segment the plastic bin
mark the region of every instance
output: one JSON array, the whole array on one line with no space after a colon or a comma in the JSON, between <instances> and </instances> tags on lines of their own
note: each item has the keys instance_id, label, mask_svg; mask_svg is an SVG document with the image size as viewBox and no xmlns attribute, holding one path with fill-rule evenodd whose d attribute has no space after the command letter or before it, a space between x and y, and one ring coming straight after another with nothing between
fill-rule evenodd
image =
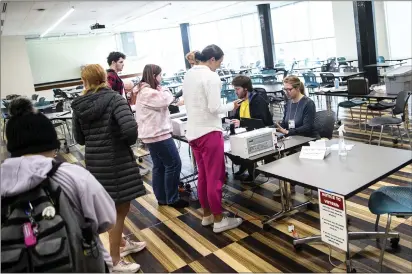
<instances>
[{"instance_id":1,"label":"plastic bin","mask_svg":"<svg viewBox=\"0 0 412 274\"><path fill-rule=\"evenodd\" d=\"M411 91L412 85L411 86L412 78L412 66L401 66L397 68L389 71L388 71L384 74L385 80L386 90L387 94L397 94L401 91Z\"/></svg>"}]
</instances>

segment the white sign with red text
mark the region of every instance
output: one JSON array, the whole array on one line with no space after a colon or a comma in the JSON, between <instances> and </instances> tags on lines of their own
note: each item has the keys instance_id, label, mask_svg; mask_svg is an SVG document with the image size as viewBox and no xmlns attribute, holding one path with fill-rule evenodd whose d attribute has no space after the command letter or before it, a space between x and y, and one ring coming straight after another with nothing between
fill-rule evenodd
<instances>
[{"instance_id":1,"label":"white sign with red text","mask_svg":"<svg viewBox=\"0 0 412 274\"><path fill-rule=\"evenodd\" d=\"M320 224L321 226L321 237L322 241L338 248L346 252L348 244L347 221L345 200L343 196L319 189L318 193L319 199Z\"/></svg>"}]
</instances>

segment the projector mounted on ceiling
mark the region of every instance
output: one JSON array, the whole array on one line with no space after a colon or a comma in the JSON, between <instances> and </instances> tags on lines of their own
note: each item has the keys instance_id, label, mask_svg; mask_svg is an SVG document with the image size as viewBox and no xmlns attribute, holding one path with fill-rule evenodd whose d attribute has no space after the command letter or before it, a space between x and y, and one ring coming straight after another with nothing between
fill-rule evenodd
<instances>
[{"instance_id":1,"label":"projector mounted on ceiling","mask_svg":"<svg viewBox=\"0 0 412 274\"><path fill-rule=\"evenodd\" d=\"M102 25L98 23L95 24L90 26L91 31L92 30L101 29L105 29L105 25Z\"/></svg>"}]
</instances>

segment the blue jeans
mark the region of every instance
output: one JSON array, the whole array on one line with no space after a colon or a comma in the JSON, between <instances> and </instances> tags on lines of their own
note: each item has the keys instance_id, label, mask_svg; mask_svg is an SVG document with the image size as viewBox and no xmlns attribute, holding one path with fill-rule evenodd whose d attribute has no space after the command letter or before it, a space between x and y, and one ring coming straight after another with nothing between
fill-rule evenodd
<instances>
[{"instance_id":1,"label":"blue jeans","mask_svg":"<svg viewBox=\"0 0 412 274\"><path fill-rule=\"evenodd\" d=\"M148 143L147 146L150 152L153 164L152 177L152 187L158 203L167 204L173 204L179 200L178 188L180 180L181 166L181 160L176 146L172 138L163 141L152 143Z\"/></svg>"}]
</instances>

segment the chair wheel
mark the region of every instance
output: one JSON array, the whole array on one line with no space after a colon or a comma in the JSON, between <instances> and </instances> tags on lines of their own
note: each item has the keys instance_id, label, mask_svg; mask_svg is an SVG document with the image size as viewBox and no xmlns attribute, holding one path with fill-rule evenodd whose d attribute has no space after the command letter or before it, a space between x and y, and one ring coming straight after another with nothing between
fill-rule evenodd
<instances>
[{"instance_id":1,"label":"chair wheel","mask_svg":"<svg viewBox=\"0 0 412 274\"><path fill-rule=\"evenodd\" d=\"M264 224L263 226L263 230L266 231L270 231L271 226L268 224Z\"/></svg>"},{"instance_id":2,"label":"chair wheel","mask_svg":"<svg viewBox=\"0 0 412 274\"><path fill-rule=\"evenodd\" d=\"M294 248L296 252L298 252L302 251L303 247L303 245L301 244L297 244L293 246L295 247Z\"/></svg>"},{"instance_id":3,"label":"chair wheel","mask_svg":"<svg viewBox=\"0 0 412 274\"><path fill-rule=\"evenodd\" d=\"M400 239L398 238L391 238L390 240L391 246L392 248L396 248L400 245L399 244Z\"/></svg>"}]
</instances>

